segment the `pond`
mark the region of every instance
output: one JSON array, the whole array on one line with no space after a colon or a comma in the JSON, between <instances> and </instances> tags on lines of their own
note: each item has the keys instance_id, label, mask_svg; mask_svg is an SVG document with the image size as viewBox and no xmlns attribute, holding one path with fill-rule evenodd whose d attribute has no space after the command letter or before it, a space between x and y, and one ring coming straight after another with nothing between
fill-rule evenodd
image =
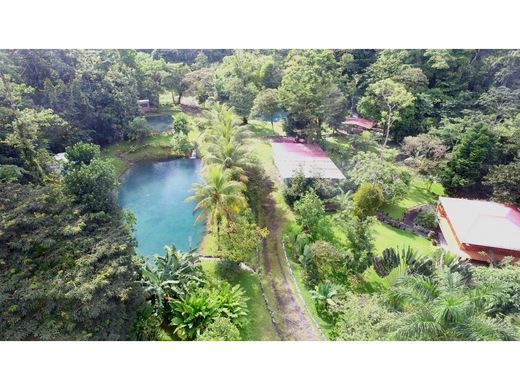
<instances>
[{"instance_id":1,"label":"pond","mask_svg":"<svg viewBox=\"0 0 520 390\"><path fill-rule=\"evenodd\" d=\"M179 159L175 160L143 162L129 169L121 179L122 183L119 190L119 202L122 208L129 209L135 214L137 221L135 234L138 244L137 253L143 256L149 256L157 253L162 254L164 245L175 244L178 249L185 251L197 248L204 234L204 223L194 225L195 217L192 212L196 204L184 202L186 198L191 195L192 183L200 182L201 161L196 159Z\"/></svg>"},{"instance_id":2,"label":"pond","mask_svg":"<svg viewBox=\"0 0 520 390\"><path fill-rule=\"evenodd\" d=\"M151 126L154 131L157 131L162 132L172 128L172 116L170 115L152 115L146 117L147 123Z\"/></svg>"}]
</instances>

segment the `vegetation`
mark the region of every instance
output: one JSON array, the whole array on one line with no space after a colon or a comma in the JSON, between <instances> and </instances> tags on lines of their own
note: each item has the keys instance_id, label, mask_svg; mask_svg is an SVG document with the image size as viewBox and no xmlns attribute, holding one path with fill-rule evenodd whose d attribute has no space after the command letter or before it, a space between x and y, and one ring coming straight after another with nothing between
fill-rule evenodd
<instances>
[{"instance_id":1,"label":"vegetation","mask_svg":"<svg viewBox=\"0 0 520 390\"><path fill-rule=\"evenodd\" d=\"M312 313L329 338L345 340L515 340L518 336L518 267L505 259L484 267L473 267L438 248L434 232L436 220L433 206L441 195L495 200L520 206L520 66L518 50L427 49L405 50L324 50L0 50L0 338L10 340L239 340L284 338L294 324L274 325L294 288L302 289L290 310ZM131 230L136 217L119 208L117 196L118 177L135 161L190 156L194 149L203 161L202 182L194 186L190 201L196 201L197 221L208 226L204 249L220 260L203 262L196 252L182 253L172 245L151 260L137 258ZM347 178L340 181L305 177L302 172L283 184L277 177L268 136L288 135L320 144ZM154 112L172 117L172 130L155 131L137 103L147 98ZM382 129L353 134L343 123L351 113L374 121ZM290 269L283 260L287 248Z\"/></svg>"}]
</instances>

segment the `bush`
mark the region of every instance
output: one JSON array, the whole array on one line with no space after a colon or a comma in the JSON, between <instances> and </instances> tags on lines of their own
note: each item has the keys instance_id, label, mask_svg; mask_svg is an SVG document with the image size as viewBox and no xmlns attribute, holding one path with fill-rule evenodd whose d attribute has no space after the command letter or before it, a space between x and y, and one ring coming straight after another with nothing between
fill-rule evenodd
<instances>
[{"instance_id":1,"label":"bush","mask_svg":"<svg viewBox=\"0 0 520 390\"><path fill-rule=\"evenodd\" d=\"M335 328L333 333L335 340L358 341L387 340L387 327L393 317L392 313L385 307L381 298L377 295L356 295L349 292L345 297L340 300L341 305L337 310L337 319Z\"/></svg>"},{"instance_id":2,"label":"bush","mask_svg":"<svg viewBox=\"0 0 520 390\"><path fill-rule=\"evenodd\" d=\"M363 219L369 216L375 215L379 208L383 205L384 201L384 196L382 191L380 187L376 185L369 183L362 183L359 187L355 193L353 197L354 207L354 213L359 217Z\"/></svg>"},{"instance_id":3,"label":"bush","mask_svg":"<svg viewBox=\"0 0 520 390\"><path fill-rule=\"evenodd\" d=\"M240 341L241 339L239 329L228 318L218 317L210 324L201 336L197 337L197 341Z\"/></svg>"},{"instance_id":4,"label":"bush","mask_svg":"<svg viewBox=\"0 0 520 390\"><path fill-rule=\"evenodd\" d=\"M503 268L481 267L475 267L473 271L473 281L476 287L489 288L491 292L499 287L504 294L493 297L497 300L495 311L502 314L515 314L520 312L520 266L513 265L509 265Z\"/></svg>"},{"instance_id":5,"label":"bush","mask_svg":"<svg viewBox=\"0 0 520 390\"><path fill-rule=\"evenodd\" d=\"M132 120L128 126L126 132L126 137L130 140L134 141L141 142L145 139L150 136L152 128L148 122L144 117L137 117Z\"/></svg>"},{"instance_id":6,"label":"bush","mask_svg":"<svg viewBox=\"0 0 520 390\"><path fill-rule=\"evenodd\" d=\"M130 338L141 341L154 341L159 339L160 332L161 320L157 315L151 303L147 301L142 311L138 313Z\"/></svg>"},{"instance_id":7,"label":"bush","mask_svg":"<svg viewBox=\"0 0 520 390\"><path fill-rule=\"evenodd\" d=\"M304 266L306 281L309 286L313 286L321 282L333 282L343 278L344 274L344 262L340 253L336 247L327 241L316 241L309 246L309 256L305 256L304 262Z\"/></svg>"},{"instance_id":8,"label":"bush","mask_svg":"<svg viewBox=\"0 0 520 390\"><path fill-rule=\"evenodd\" d=\"M65 176L65 187L70 194L74 195L77 201L83 205L90 211L104 211L110 213L117 209L117 199L116 190L118 183L117 177L114 166L108 161L94 158L89 165L82 164Z\"/></svg>"},{"instance_id":9,"label":"bush","mask_svg":"<svg viewBox=\"0 0 520 390\"><path fill-rule=\"evenodd\" d=\"M320 221L325 215L323 203L317 195L312 187L301 199L294 203L294 209L296 216L296 222L308 233L314 238L316 238L318 234Z\"/></svg>"},{"instance_id":10,"label":"bush","mask_svg":"<svg viewBox=\"0 0 520 390\"><path fill-rule=\"evenodd\" d=\"M100 146L95 144L87 143L83 142L79 142L71 146L66 147L65 152L66 152L66 156L70 165L78 167L82 164L90 164L93 159L100 156Z\"/></svg>"},{"instance_id":11,"label":"bush","mask_svg":"<svg viewBox=\"0 0 520 390\"><path fill-rule=\"evenodd\" d=\"M194 145L189 140L187 135L183 133L175 133L172 137L170 143L172 149L172 153L176 155L182 156L186 156L190 154L193 149Z\"/></svg>"},{"instance_id":12,"label":"bush","mask_svg":"<svg viewBox=\"0 0 520 390\"><path fill-rule=\"evenodd\" d=\"M237 277L240 272L240 268L239 264L235 261L229 260L221 260L216 263L216 272L218 276L229 281L233 280Z\"/></svg>"},{"instance_id":13,"label":"bush","mask_svg":"<svg viewBox=\"0 0 520 390\"><path fill-rule=\"evenodd\" d=\"M424 227L428 229L434 229L437 227L437 223L436 219L435 212L432 210L427 209L420 212L416 217L414 222L419 225Z\"/></svg>"},{"instance_id":14,"label":"bush","mask_svg":"<svg viewBox=\"0 0 520 390\"><path fill-rule=\"evenodd\" d=\"M173 118L173 128L176 133L180 133L187 134L190 130L189 121L187 117L184 113L179 113L174 115Z\"/></svg>"}]
</instances>

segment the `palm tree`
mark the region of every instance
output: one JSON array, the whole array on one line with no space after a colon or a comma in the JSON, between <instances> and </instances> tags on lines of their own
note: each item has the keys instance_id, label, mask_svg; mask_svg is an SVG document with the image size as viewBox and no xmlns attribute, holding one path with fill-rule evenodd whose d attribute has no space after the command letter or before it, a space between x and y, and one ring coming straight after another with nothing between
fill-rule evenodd
<instances>
[{"instance_id":1,"label":"palm tree","mask_svg":"<svg viewBox=\"0 0 520 390\"><path fill-rule=\"evenodd\" d=\"M247 151L244 146L233 140L228 141L222 140L217 144L210 144L206 149L204 156L204 161L209 164L215 164L220 165L223 169L231 171L233 177L237 177L234 175L242 175L245 167L249 166L249 161L246 155ZM242 176L241 180L246 180Z\"/></svg>"},{"instance_id":2,"label":"palm tree","mask_svg":"<svg viewBox=\"0 0 520 390\"><path fill-rule=\"evenodd\" d=\"M247 138L251 137L251 132L249 131L247 126L240 126L231 108L224 104L216 104L210 112L207 118L207 129L204 135L204 143L217 145L223 142L229 142L234 141L239 144L244 144Z\"/></svg>"},{"instance_id":3,"label":"palm tree","mask_svg":"<svg viewBox=\"0 0 520 390\"><path fill-rule=\"evenodd\" d=\"M400 303L403 315L396 318L392 325L394 329L394 337L401 340L514 340L516 335L510 324L499 318L493 318L488 315L493 307L493 294L500 294L499 290L492 292L469 287L464 276L448 267L444 267L437 270L432 277L421 275L410 275L402 279L393 293Z\"/></svg>"},{"instance_id":4,"label":"palm tree","mask_svg":"<svg viewBox=\"0 0 520 390\"><path fill-rule=\"evenodd\" d=\"M206 182L201 184L198 183L194 185L194 195L185 200L189 202L194 201L198 202L193 212L200 212L195 221L197 223L205 219L209 225L216 225L217 229L217 240L218 250L220 250L220 230L221 224L224 218L233 219L234 215L247 205L243 193L245 190L245 185L240 182L232 180L229 172L218 166L213 165L208 167L205 172Z\"/></svg>"}]
</instances>

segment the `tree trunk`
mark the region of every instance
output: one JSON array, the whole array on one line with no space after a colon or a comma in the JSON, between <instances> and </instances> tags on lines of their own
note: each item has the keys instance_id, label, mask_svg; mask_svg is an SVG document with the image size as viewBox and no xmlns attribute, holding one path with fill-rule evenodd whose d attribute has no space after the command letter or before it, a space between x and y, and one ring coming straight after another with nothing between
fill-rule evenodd
<instances>
[{"instance_id":1,"label":"tree trunk","mask_svg":"<svg viewBox=\"0 0 520 390\"><path fill-rule=\"evenodd\" d=\"M389 107L389 112L387 116L387 124L385 140L383 146L384 147L386 147L388 141L391 124L391 110Z\"/></svg>"},{"instance_id":2,"label":"tree trunk","mask_svg":"<svg viewBox=\"0 0 520 390\"><path fill-rule=\"evenodd\" d=\"M247 117L243 117L242 119L243 121L243 125L247 125L248 124L248 120Z\"/></svg>"},{"instance_id":3,"label":"tree trunk","mask_svg":"<svg viewBox=\"0 0 520 390\"><path fill-rule=\"evenodd\" d=\"M171 92L172 100L172 102L175 106L175 97L173 89Z\"/></svg>"},{"instance_id":4,"label":"tree trunk","mask_svg":"<svg viewBox=\"0 0 520 390\"><path fill-rule=\"evenodd\" d=\"M220 252L220 222L221 221L217 222L217 251Z\"/></svg>"},{"instance_id":5,"label":"tree trunk","mask_svg":"<svg viewBox=\"0 0 520 390\"><path fill-rule=\"evenodd\" d=\"M274 119L272 114L271 113L270 120L272 128L273 132L274 130Z\"/></svg>"},{"instance_id":6,"label":"tree trunk","mask_svg":"<svg viewBox=\"0 0 520 390\"><path fill-rule=\"evenodd\" d=\"M178 103L176 104L180 105L181 103L182 93L179 93Z\"/></svg>"}]
</instances>

